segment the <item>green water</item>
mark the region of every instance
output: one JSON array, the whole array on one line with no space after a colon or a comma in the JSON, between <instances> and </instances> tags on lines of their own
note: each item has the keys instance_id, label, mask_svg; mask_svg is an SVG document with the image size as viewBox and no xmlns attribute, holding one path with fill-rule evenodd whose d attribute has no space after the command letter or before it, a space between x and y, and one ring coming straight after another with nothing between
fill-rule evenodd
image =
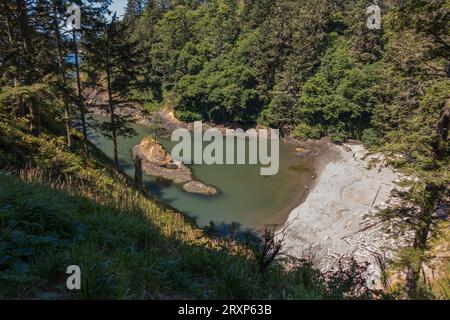
<instances>
[{"instance_id":1,"label":"green water","mask_svg":"<svg viewBox=\"0 0 450 320\"><path fill-rule=\"evenodd\" d=\"M295 156L295 146L280 141L280 168L278 174L273 176L260 176L260 165L194 165L190 166L196 180L215 187L221 192L217 195L211 196L196 195L184 192L180 185L161 186L154 177L144 176L144 183L154 196L180 211L196 218L198 225L203 226L207 225L212 221L218 225L226 225L234 222L239 224L242 229L259 229L267 224L284 224L291 210L301 202L305 192L305 185L309 183L313 174L311 159L303 159ZM132 161L131 148L140 142L142 138L154 133L151 129L140 125L133 125L138 135L131 138L120 138L118 144L120 165L123 170L132 177L134 176L134 165ZM90 138L93 143L110 157L114 157L112 143L98 132L92 130ZM169 152L174 143L166 140L160 141Z\"/></svg>"}]
</instances>

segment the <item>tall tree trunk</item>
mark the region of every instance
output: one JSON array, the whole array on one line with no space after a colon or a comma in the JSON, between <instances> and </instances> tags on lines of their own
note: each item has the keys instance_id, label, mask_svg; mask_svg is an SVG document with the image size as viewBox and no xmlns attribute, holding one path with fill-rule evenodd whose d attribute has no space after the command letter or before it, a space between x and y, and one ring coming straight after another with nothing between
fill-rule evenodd
<instances>
[{"instance_id":1,"label":"tall tree trunk","mask_svg":"<svg viewBox=\"0 0 450 320\"><path fill-rule=\"evenodd\" d=\"M6 17L7 27L6 29L8 41L8 49L12 52L15 50L14 35L12 16L10 4L3 2L2 5L2 9ZM16 56L13 56L13 64L15 68L13 75L13 82L15 89L20 85L19 76L19 63ZM20 96L19 101L19 110L15 112L18 116L22 116L26 114L24 103L22 98Z\"/></svg>"},{"instance_id":2,"label":"tall tree trunk","mask_svg":"<svg viewBox=\"0 0 450 320\"><path fill-rule=\"evenodd\" d=\"M447 141L450 128L450 95L449 95L443 105L443 108L441 112L439 121L438 123L438 127L437 131L440 137L440 138L443 142Z\"/></svg>"},{"instance_id":3,"label":"tall tree trunk","mask_svg":"<svg viewBox=\"0 0 450 320\"><path fill-rule=\"evenodd\" d=\"M80 115L82 127L83 141L85 158L87 159L89 157L88 140L87 132L86 117L86 111L82 93L79 62L78 52L78 48L76 36L76 31L77 30L73 29L73 33L74 51L75 64L77 84L78 104Z\"/></svg>"},{"instance_id":4,"label":"tall tree trunk","mask_svg":"<svg viewBox=\"0 0 450 320\"><path fill-rule=\"evenodd\" d=\"M418 285L420 278L420 272L422 268L422 264L425 262L422 255L426 251L428 238L431 224L431 219L425 226L416 232L414 242L414 249L420 252L421 256L419 258L419 263L416 265L409 266L408 270L406 274L406 289L407 293L410 298L414 299L418 289Z\"/></svg>"},{"instance_id":5,"label":"tall tree trunk","mask_svg":"<svg viewBox=\"0 0 450 320\"><path fill-rule=\"evenodd\" d=\"M112 137L113 142L114 162L115 168L117 172L119 169L118 151L117 138L117 134L115 130L113 130Z\"/></svg>"},{"instance_id":6,"label":"tall tree trunk","mask_svg":"<svg viewBox=\"0 0 450 320\"><path fill-rule=\"evenodd\" d=\"M31 29L29 24L27 4L25 0L16 0L17 9L19 16L20 29L25 68L24 83L26 85L32 85L36 79L34 70L35 66L33 60L34 51L33 44L32 34ZM40 135L41 131L41 125L40 110L37 102L35 98L30 98L28 102L31 119L30 128L32 134L36 136Z\"/></svg>"},{"instance_id":7,"label":"tall tree trunk","mask_svg":"<svg viewBox=\"0 0 450 320\"><path fill-rule=\"evenodd\" d=\"M143 176L142 163L142 159L138 155L134 158L135 170L135 186L139 189L141 189L143 185Z\"/></svg>"},{"instance_id":8,"label":"tall tree trunk","mask_svg":"<svg viewBox=\"0 0 450 320\"><path fill-rule=\"evenodd\" d=\"M58 21L57 5L57 1L53 0L52 6L53 22L53 26L57 47L58 59L58 63L60 71L63 88L64 113L65 128L66 130L67 144L68 148L71 148L72 144L71 128L70 109L67 93L64 91L67 90L67 83L65 71L65 66L63 54L61 36Z\"/></svg>"},{"instance_id":9,"label":"tall tree trunk","mask_svg":"<svg viewBox=\"0 0 450 320\"><path fill-rule=\"evenodd\" d=\"M428 249L427 244L430 233L432 231L433 215L439 203L439 200L443 191L444 193L447 186L435 185L431 183L427 183L425 187L425 202L422 208L421 216L420 220L421 226L415 233L414 244L413 248L421 253L418 265L414 266L410 266L406 276L406 289L409 296L412 297L417 293L418 285L420 278L420 273L424 259L423 254ZM441 147L443 147L442 142L446 142L448 140L448 136L450 124L450 94L444 103L436 128L436 132L440 141L434 147L434 157L438 159L446 155L446 150Z\"/></svg>"},{"instance_id":10,"label":"tall tree trunk","mask_svg":"<svg viewBox=\"0 0 450 320\"><path fill-rule=\"evenodd\" d=\"M433 214L437 206L440 194L439 189L437 186L430 184L425 185L426 203L422 208L420 220L421 226L415 233L413 248L420 253L418 264L413 266L410 266L406 276L406 290L410 298L415 298L417 291L420 278L420 272L425 261L425 253L428 249L428 239L431 231L433 220Z\"/></svg>"},{"instance_id":11,"label":"tall tree trunk","mask_svg":"<svg viewBox=\"0 0 450 320\"><path fill-rule=\"evenodd\" d=\"M40 109L38 105L38 103L34 97L31 97L29 103L29 109L31 120L31 124L30 129L31 133L35 136L39 136L41 133L41 122Z\"/></svg>"},{"instance_id":12,"label":"tall tree trunk","mask_svg":"<svg viewBox=\"0 0 450 320\"><path fill-rule=\"evenodd\" d=\"M111 129L111 133L114 149L114 161L115 169L118 170L119 168L118 154L117 139L116 118L115 111L115 107L113 98L112 94L111 83L111 72L110 68L109 61L107 61L106 68L107 81L108 101L109 111L110 115Z\"/></svg>"}]
</instances>

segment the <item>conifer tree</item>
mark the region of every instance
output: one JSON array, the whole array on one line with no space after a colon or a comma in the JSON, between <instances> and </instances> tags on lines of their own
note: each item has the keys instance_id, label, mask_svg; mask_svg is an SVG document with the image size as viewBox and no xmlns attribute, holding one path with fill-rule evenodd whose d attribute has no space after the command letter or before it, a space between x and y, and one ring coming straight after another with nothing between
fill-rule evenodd
<instances>
[{"instance_id":1,"label":"conifer tree","mask_svg":"<svg viewBox=\"0 0 450 320\"><path fill-rule=\"evenodd\" d=\"M56 43L56 53L60 75L61 84L60 88L63 96L64 112L64 119L68 148L71 148L72 144L71 122L70 93L68 86L66 59L65 58L68 54L67 38L62 35L61 27L67 4L66 1L56 0L51 0L51 6L52 28L54 38Z\"/></svg>"},{"instance_id":2,"label":"conifer tree","mask_svg":"<svg viewBox=\"0 0 450 320\"><path fill-rule=\"evenodd\" d=\"M130 92L137 84L137 65L135 48L134 44L128 40L126 30L126 24L118 20L114 14L112 20L108 21L104 18L99 20L98 24L90 33L87 40L88 45L87 48L86 57L90 76L95 78L96 84L102 87L107 97L107 104L106 111L108 115L108 120L100 124L99 128L106 136L112 140L114 152L114 164L117 170L119 169L118 146L118 137L134 135L135 131L130 126L131 120L129 115L120 113L120 105Z\"/></svg>"},{"instance_id":3,"label":"conifer tree","mask_svg":"<svg viewBox=\"0 0 450 320\"><path fill-rule=\"evenodd\" d=\"M18 20L20 33L21 52L21 56L23 60L23 68L22 72L23 80L23 85L29 87L36 83L37 77L35 69L36 64L35 57L36 59L36 54L33 41L34 33L31 27L29 14L30 15L31 10L26 0L16 0L16 8L18 16ZM35 135L40 135L41 131L41 111L35 96L31 95L25 100L28 106L30 118L30 131Z\"/></svg>"},{"instance_id":4,"label":"conifer tree","mask_svg":"<svg viewBox=\"0 0 450 320\"><path fill-rule=\"evenodd\" d=\"M448 15L444 1L389 1L390 11L386 18L386 25L389 30L386 56L381 65L376 93L378 113L373 122L374 126L385 134L385 143L382 149L396 166L410 177L402 183L403 190L396 192L401 200L397 206L380 212L380 216L394 235L406 242L406 246L399 252L397 264L404 268L406 275L406 292L410 298L423 297L425 280L421 276L422 267L429 259L430 240L439 235L441 222L445 219L450 197L450 145L448 139L450 81L446 71L449 60L448 52L445 48L449 42L448 24L443 23ZM380 110L386 111L397 116L391 123L384 123Z\"/></svg>"}]
</instances>

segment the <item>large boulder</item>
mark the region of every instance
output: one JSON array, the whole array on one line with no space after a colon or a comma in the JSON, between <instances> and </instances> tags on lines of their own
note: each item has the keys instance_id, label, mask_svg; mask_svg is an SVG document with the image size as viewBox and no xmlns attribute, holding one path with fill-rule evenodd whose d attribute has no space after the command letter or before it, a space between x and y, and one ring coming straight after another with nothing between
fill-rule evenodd
<instances>
[{"instance_id":1,"label":"large boulder","mask_svg":"<svg viewBox=\"0 0 450 320\"><path fill-rule=\"evenodd\" d=\"M170 154L154 139L150 137L145 137L139 144L133 147L132 152L134 159L139 158L142 160L142 169L145 174L169 180L178 184L183 184L183 189L187 192L198 194L209 195L217 194L217 190L214 188L192 179L192 173L190 169L181 162L173 160Z\"/></svg>"},{"instance_id":2,"label":"large boulder","mask_svg":"<svg viewBox=\"0 0 450 320\"><path fill-rule=\"evenodd\" d=\"M173 181L173 182L182 184L192 180L192 174L190 169L182 163L174 163L171 157L159 143L152 138L147 137L142 140L140 144L133 147L132 152L134 158L139 157L142 161L142 168L145 174L162 178Z\"/></svg>"},{"instance_id":3,"label":"large boulder","mask_svg":"<svg viewBox=\"0 0 450 320\"><path fill-rule=\"evenodd\" d=\"M214 195L218 193L216 189L210 186L208 186L200 182L196 181L191 181L183 185L183 190L190 193L200 194L205 195Z\"/></svg>"},{"instance_id":4,"label":"large boulder","mask_svg":"<svg viewBox=\"0 0 450 320\"><path fill-rule=\"evenodd\" d=\"M133 149L133 156L139 156L143 161L147 161L152 163L161 167L167 167L168 163L172 163L172 158L170 154L165 151L161 144L160 144L152 138L146 136L137 147L136 145Z\"/></svg>"}]
</instances>

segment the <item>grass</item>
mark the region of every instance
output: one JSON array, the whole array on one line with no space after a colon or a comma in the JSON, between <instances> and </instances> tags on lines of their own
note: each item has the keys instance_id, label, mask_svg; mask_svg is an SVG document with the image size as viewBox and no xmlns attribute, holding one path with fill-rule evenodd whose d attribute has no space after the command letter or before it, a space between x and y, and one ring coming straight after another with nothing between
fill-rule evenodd
<instances>
[{"instance_id":1,"label":"grass","mask_svg":"<svg viewBox=\"0 0 450 320\"><path fill-rule=\"evenodd\" d=\"M7 299L46 298L107 299L213 298L220 299L282 298L281 293L288 294L293 298L321 298L321 292L304 288L300 281L293 282L301 271L288 272L275 264L264 277L256 273L251 254L236 243L210 239L202 231L189 223L182 215L161 209L151 201L135 193L125 193L109 202L105 201L101 204L84 196L71 194L74 186L66 186L69 192L55 185L51 187L41 181L30 183L30 176L42 177L40 170L22 170L20 177L27 177L28 183L0 173L0 217L1 225L0 298ZM66 267L74 264L80 266L82 271L81 291L71 292L65 288ZM99 195L96 199L106 199Z\"/></svg>"},{"instance_id":2,"label":"grass","mask_svg":"<svg viewBox=\"0 0 450 320\"><path fill-rule=\"evenodd\" d=\"M432 240L430 254L433 258L428 265L428 274L426 274L426 282L429 284L430 290L437 299L450 300L450 254L449 256L450 248L450 223L447 220L439 225L440 232L436 238Z\"/></svg>"},{"instance_id":3,"label":"grass","mask_svg":"<svg viewBox=\"0 0 450 320\"><path fill-rule=\"evenodd\" d=\"M368 297L367 292L359 293L363 271L356 275L350 267L325 276L318 271L307 260L289 261L289 270L277 259L264 273L258 272L258 261L253 242L246 244L230 239L211 238L204 230L197 227L194 220L153 199L148 193L135 189L130 178L113 170L110 159L90 144L90 157L85 161L81 155L83 150L79 135L75 134L74 144L70 151L65 147L64 134L58 126L54 127L48 124L40 137L32 137L21 122L12 121L0 113L0 202L0 299L261 299L335 299ZM81 291L71 291L66 288L66 267L77 264L81 269ZM338 279L351 279L340 285Z\"/></svg>"},{"instance_id":4,"label":"grass","mask_svg":"<svg viewBox=\"0 0 450 320\"><path fill-rule=\"evenodd\" d=\"M0 299L155 299L190 298L217 299L324 298L326 293L321 279L311 272L311 278L305 285L306 269L301 267L288 271L275 262L264 275L258 274L254 256L249 248L233 241L210 238L189 218L156 201L134 188L127 177L113 171L108 157L90 145L91 156L88 162L83 162L81 142L77 135L72 150L66 150L64 140L57 132L47 130L38 138L28 134L18 124L0 119L0 199ZM80 291L71 291L66 288L66 268L70 265L80 265L82 282Z\"/></svg>"},{"instance_id":5,"label":"grass","mask_svg":"<svg viewBox=\"0 0 450 320\"><path fill-rule=\"evenodd\" d=\"M66 191L40 183L26 183L18 181L13 177L2 174L0 180L1 253L2 258L0 277L2 283L0 294L1 298L27 298L52 295L62 298L152 298L170 297L174 294L186 297L248 297L253 293L250 283L242 281L254 275L244 255L236 253L234 256L219 243L204 236L202 231L191 226L181 215L160 209L152 202L134 193L125 193L108 203L102 195L97 197L102 203L95 202L86 197L73 195ZM65 289L65 268L71 264L80 265L82 272L82 291L73 293ZM218 288L215 279L222 272L225 280ZM25 176L29 178L39 170L33 170ZM240 286L236 287L237 278ZM72 186L67 189L73 191Z\"/></svg>"}]
</instances>

